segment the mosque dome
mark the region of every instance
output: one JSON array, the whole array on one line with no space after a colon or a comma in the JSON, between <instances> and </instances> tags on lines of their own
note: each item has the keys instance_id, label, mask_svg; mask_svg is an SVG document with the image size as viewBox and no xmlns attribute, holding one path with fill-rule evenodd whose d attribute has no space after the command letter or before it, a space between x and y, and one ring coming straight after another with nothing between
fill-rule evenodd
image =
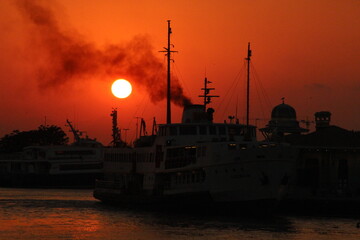
<instances>
[{"instance_id":1,"label":"mosque dome","mask_svg":"<svg viewBox=\"0 0 360 240\"><path fill-rule=\"evenodd\" d=\"M274 107L271 114L271 119L268 123L265 128L259 129L264 133L269 136L273 139L281 138L283 136L287 134L299 134L303 132L308 132L308 129L301 128L298 121L296 119L296 112L294 108L289 105L285 104L283 99L282 103Z\"/></svg>"},{"instance_id":2,"label":"mosque dome","mask_svg":"<svg viewBox=\"0 0 360 240\"><path fill-rule=\"evenodd\" d=\"M294 108L289 105L288 105L284 103L277 105L272 111L271 116L272 120L279 119L277 120L286 119L291 119L296 120L296 112Z\"/></svg>"}]
</instances>

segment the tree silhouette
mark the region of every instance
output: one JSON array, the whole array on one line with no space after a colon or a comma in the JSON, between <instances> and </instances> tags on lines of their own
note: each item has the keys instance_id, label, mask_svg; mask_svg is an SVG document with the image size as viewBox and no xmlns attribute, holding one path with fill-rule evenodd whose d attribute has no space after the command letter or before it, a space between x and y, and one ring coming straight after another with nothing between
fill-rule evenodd
<instances>
[{"instance_id":1,"label":"tree silhouette","mask_svg":"<svg viewBox=\"0 0 360 240\"><path fill-rule=\"evenodd\" d=\"M64 145L68 143L68 138L65 133L60 127L52 125L48 126L40 125L37 130L23 131L15 130L9 134L6 135L0 139L0 152L5 153L17 152L22 151L23 148L27 146L40 145L40 146L47 145Z\"/></svg>"}]
</instances>

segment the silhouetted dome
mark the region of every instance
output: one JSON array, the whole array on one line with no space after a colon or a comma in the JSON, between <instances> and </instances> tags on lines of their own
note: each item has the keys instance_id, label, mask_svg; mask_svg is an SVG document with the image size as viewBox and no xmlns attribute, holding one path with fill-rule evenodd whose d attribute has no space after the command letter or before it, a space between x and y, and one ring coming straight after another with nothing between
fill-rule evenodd
<instances>
[{"instance_id":1,"label":"silhouetted dome","mask_svg":"<svg viewBox=\"0 0 360 240\"><path fill-rule=\"evenodd\" d=\"M296 112L294 108L289 105L283 103L278 105L272 110L271 117L273 120L276 119L296 119Z\"/></svg>"},{"instance_id":2,"label":"silhouetted dome","mask_svg":"<svg viewBox=\"0 0 360 240\"><path fill-rule=\"evenodd\" d=\"M294 108L289 105L282 103L273 108L271 115L271 119L265 128L260 129L264 134L269 134L270 138L274 140L279 139L283 136L287 134L299 134L303 132L308 132L308 129L301 128L298 121L296 119L296 112Z\"/></svg>"}]
</instances>

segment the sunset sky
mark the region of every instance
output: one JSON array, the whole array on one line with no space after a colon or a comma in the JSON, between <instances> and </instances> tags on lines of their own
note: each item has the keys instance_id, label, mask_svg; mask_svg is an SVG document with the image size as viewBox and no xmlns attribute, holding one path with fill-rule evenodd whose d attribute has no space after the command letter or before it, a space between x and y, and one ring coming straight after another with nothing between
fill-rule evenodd
<instances>
[{"instance_id":1,"label":"sunset sky","mask_svg":"<svg viewBox=\"0 0 360 240\"><path fill-rule=\"evenodd\" d=\"M34 129L41 124L57 125L67 131L66 118L73 122L76 127L105 144L110 143L111 131L111 112L114 107L118 109L120 129L129 128L126 141L134 138L137 117L144 117L150 133L153 116L158 123L165 123L165 69L166 59L162 51L167 44L167 20L171 19L173 50L179 51L173 57L174 86L194 103L202 103L198 96L205 76L212 82L211 87L217 88L212 94L221 95L210 104L215 110L215 120L221 122L229 116L236 114L242 122L245 114L245 60L248 41L252 48L251 123L263 127L269 120L272 108L281 102L281 98L296 109L298 120L312 119L315 111L331 111L333 124L352 130L360 130L360 0L279 0L275 1L263 0L176 0L172 1L156 0L125 1L121 0L0 0L0 27L2 35L0 39L0 115L0 137L16 129L22 131ZM133 84L133 93L126 99L115 98L111 93L110 88L113 81L123 77ZM181 106L173 105L172 122L180 122Z\"/></svg>"}]
</instances>

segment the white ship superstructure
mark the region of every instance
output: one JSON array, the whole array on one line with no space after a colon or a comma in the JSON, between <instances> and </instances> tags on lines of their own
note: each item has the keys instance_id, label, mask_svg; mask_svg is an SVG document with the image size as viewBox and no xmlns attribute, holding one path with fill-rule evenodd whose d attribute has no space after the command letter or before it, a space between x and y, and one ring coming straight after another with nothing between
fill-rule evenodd
<instances>
[{"instance_id":1,"label":"white ship superstructure","mask_svg":"<svg viewBox=\"0 0 360 240\"><path fill-rule=\"evenodd\" d=\"M227 123L213 123L214 109L206 107L213 96L209 92L215 88L208 88L209 81L205 78L205 85L203 91L204 105L185 104L181 123L172 123L170 112L170 69L168 64L167 124L157 125L157 132L150 136L141 136L135 143L133 147L121 147L105 148L104 153L104 180L98 181L94 192L94 197L105 202L136 203L175 203L180 204L231 203L239 205L246 202L269 201L275 201L281 198L293 173L295 159L296 155L294 149L287 145L260 141L256 141L256 127L249 125L249 104L247 104L247 119L246 124L241 124L234 119ZM170 37L171 29L168 21L168 47L166 51L169 64L171 51ZM251 55L250 44L249 45L247 60L249 65ZM118 115L113 113L113 117Z\"/></svg>"},{"instance_id":2,"label":"white ship superstructure","mask_svg":"<svg viewBox=\"0 0 360 240\"><path fill-rule=\"evenodd\" d=\"M55 187L78 188L80 187L93 188L95 184L95 179L101 179L103 175L103 148L102 144L93 139L85 138L81 138L78 131L74 129L69 121L67 121L74 134L75 142L71 145L59 145L31 146L25 147L21 153L1 157L0 164L0 185L7 187Z\"/></svg>"},{"instance_id":3,"label":"white ship superstructure","mask_svg":"<svg viewBox=\"0 0 360 240\"><path fill-rule=\"evenodd\" d=\"M157 136L145 136L138 141L139 147L129 148L109 148L105 150L104 163L105 180L99 182L95 192L95 197L105 201L150 201L187 200L196 204L196 200L219 202L235 202L261 200L275 200L280 198L292 174L295 156L293 149L286 145L255 141L255 128L240 124L224 123L214 123L202 120L195 122L193 118L189 123L169 124L160 125ZM197 115L202 105L191 105L184 109L184 115Z\"/></svg>"}]
</instances>

